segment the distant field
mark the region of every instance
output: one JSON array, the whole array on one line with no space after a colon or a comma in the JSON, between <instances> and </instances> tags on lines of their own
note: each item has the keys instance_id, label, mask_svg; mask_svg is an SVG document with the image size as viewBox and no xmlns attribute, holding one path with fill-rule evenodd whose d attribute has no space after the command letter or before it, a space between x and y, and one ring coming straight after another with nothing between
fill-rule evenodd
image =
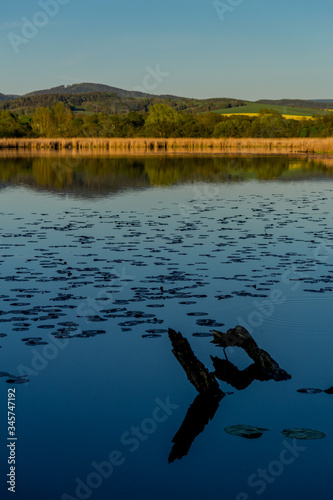
<instances>
[{"instance_id":1,"label":"distant field","mask_svg":"<svg viewBox=\"0 0 333 500\"><path fill-rule=\"evenodd\" d=\"M330 113L327 111L303 108L298 108L290 106L272 105L263 104L255 103L249 103L245 106L238 107L232 108L222 109L215 112L222 114L239 114L258 113L262 109L273 109L279 112L284 115L294 116L298 116L311 117L314 115L322 115Z\"/></svg>"},{"instance_id":2,"label":"distant field","mask_svg":"<svg viewBox=\"0 0 333 500\"><path fill-rule=\"evenodd\" d=\"M287 119L301 120L308 119L312 120L315 119L311 116L297 115L291 115L283 114L283 117ZM252 117L254 116L258 116L260 114L258 113L238 113L239 114ZM237 114L237 113L224 113L223 112L224 116L229 116L227 117Z\"/></svg>"}]
</instances>

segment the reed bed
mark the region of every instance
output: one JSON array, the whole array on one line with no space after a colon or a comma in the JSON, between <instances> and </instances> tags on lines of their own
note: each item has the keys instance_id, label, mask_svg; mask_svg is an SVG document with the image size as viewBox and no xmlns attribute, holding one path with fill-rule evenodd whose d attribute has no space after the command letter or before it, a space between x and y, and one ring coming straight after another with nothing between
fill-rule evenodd
<instances>
[{"instance_id":1,"label":"reed bed","mask_svg":"<svg viewBox=\"0 0 333 500\"><path fill-rule=\"evenodd\" d=\"M276 153L280 152L287 153L326 154L333 154L333 137L331 138L284 138L280 139L258 138L243 138L239 139L233 138L224 139L178 138L161 139L155 138L105 138L41 139L0 139L0 150L6 150L10 149L34 151L38 150L81 151L102 151L112 153L140 152L191 153L208 152L212 153L239 152L255 152Z\"/></svg>"}]
</instances>

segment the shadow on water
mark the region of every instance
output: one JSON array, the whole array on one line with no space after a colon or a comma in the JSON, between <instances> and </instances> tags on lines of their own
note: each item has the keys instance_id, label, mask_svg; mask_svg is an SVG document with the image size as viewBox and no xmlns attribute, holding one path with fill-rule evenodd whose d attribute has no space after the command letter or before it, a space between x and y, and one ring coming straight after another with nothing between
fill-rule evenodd
<instances>
[{"instance_id":1,"label":"shadow on water","mask_svg":"<svg viewBox=\"0 0 333 500\"><path fill-rule=\"evenodd\" d=\"M241 181L249 179L270 180L276 179L291 180L298 178L311 178L332 177L333 171L324 161L320 161L286 156L256 156L252 155L234 156L229 155L207 156L151 156L141 157L55 156L41 156L15 157L2 154L0 158L0 189L9 186L21 185L35 189L61 193L70 193L76 196L89 198L96 196L104 196L128 189L145 189L158 186L168 186L198 181L224 183Z\"/></svg>"}]
</instances>

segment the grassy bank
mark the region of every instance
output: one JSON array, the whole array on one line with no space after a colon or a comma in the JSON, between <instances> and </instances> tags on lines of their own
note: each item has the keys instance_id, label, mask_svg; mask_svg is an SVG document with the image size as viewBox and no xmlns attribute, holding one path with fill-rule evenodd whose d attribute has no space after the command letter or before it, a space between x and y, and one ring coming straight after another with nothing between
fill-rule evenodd
<instances>
[{"instance_id":1,"label":"grassy bank","mask_svg":"<svg viewBox=\"0 0 333 500\"><path fill-rule=\"evenodd\" d=\"M262 139L258 138L222 139L171 138L167 139L145 138L103 138L53 139L0 139L0 150L12 149L38 150L101 150L113 152L130 152L135 151L158 152L185 152L189 153L204 152L214 152L214 153L231 151L248 152L271 152L319 154L333 154L333 137L331 138L302 138Z\"/></svg>"}]
</instances>

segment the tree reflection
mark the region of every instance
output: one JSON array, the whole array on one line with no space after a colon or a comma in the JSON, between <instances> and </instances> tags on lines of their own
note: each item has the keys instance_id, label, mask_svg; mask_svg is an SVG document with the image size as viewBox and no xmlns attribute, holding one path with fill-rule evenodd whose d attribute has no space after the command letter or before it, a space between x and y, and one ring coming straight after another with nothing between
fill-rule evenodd
<instances>
[{"instance_id":1,"label":"tree reflection","mask_svg":"<svg viewBox=\"0 0 333 500\"><path fill-rule=\"evenodd\" d=\"M25 156L26 157L1 154L0 159L0 182L11 185L24 185L34 188L60 192L70 192L82 196L105 195L129 188L146 188L154 186L169 186L177 184L198 181L217 183L235 182L246 179L252 179L272 180L282 176L293 179L298 175L319 175L332 176L332 169L321 161L310 161L305 158L296 159L288 156L259 156L245 155L241 156L231 155L171 156L161 155L139 156L105 156L96 154L91 156L74 154L69 156L54 153Z\"/></svg>"}]
</instances>

